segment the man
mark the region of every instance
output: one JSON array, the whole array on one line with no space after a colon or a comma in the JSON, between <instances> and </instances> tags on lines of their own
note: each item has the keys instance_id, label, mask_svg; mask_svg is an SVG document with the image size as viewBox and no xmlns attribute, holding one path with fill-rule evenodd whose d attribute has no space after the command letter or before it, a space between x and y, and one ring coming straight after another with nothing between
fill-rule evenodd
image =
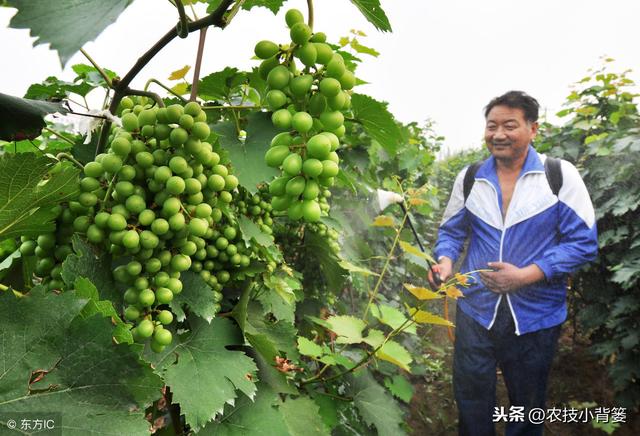
<instances>
[{"instance_id":1,"label":"man","mask_svg":"<svg viewBox=\"0 0 640 436\"><path fill-rule=\"evenodd\" d=\"M468 237L468 248L461 272L485 270L472 275L477 279L467 288L463 289L464 297L458 300L456 320L453 384L459 411L459 435L495 435L494 425L496 378L496 366L501 369L508 390L511 415L508 419L506 435L542 435L543 425L528 421L528 412L533 408L545 408L547 380L562 322L566 319L566 279L568 274L594 258L597 252L597 235L593 208L586 188L576 168L567 161L559 161L563 184L555 196L544 171L546 156L537 153L531 144L537 133L538 101L521 91L511 91L492 100L485 109L485 142L492 155L478 168L467 198L462 191L467 167L457 177L439 231L435 252L438 263L434 268L444 281L448 279Z\"/></svg>"}]
</instances>

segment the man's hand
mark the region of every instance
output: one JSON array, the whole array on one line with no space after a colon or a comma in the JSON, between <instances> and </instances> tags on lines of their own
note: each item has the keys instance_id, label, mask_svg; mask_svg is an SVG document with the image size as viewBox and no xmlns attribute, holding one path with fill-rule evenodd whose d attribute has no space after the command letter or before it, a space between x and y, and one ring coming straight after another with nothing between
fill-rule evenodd
<instances>
[{"instance_id":1,"label":"man's hand","mask_svg":"<svg viewBox=\"0 0 640 436\"><path fill-rule=\"evenodd\" d=\"M489 262L487 265L495 271L489 272L480 272L481 279L486 286L492 291L498 293L506 293L511 292L523 287L544 279L544 274L537 265L533 264L523 268L519 268L512 264L504 262Z\"/></svg>"},{"instance_id":2,"label":"man's hand","mask_svg":"<svg viewBox=\"0 0 640 436\"><path fill-rule=\"evenodd\" d=\"M432 271L439 274L440 278L442 282L446 282L452 275L453 267L453 263L451 259L445 256L443 256L438 264L434 265L428 273L428 280L431 286L435 289L439 288L439 283L437 286L435 282Z\"/></svg>"}]
</instances>

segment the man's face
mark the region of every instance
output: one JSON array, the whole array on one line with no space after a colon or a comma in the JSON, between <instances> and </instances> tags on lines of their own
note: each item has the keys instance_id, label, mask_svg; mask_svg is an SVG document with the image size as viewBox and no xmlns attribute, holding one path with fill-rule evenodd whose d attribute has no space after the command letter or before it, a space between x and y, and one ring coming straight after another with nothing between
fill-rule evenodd
<instances>
[{"instance_id":1,"label":"man's face","mask_svg":"<svg viewBox=\"0 0 640 436\"><path fill-rule=\"evenodd\" d=\"M533 123L526 121L523 110L518 108L511 108L507 106L495 106L490 111L486 119L485 132L485 141L490 152L496 159L508 162L512 162L522 159L526 156L528 145L536 136L538 126L537 121Z\"/></svg>"}]
</instances>

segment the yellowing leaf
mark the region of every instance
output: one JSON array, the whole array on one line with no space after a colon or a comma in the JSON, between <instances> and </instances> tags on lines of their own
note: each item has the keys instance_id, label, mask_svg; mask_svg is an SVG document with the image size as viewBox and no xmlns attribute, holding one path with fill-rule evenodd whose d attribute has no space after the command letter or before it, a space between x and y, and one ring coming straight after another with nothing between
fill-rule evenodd
<instances>
[{"instance_id":1,"label":"yellowing leaf","mask_svg":"<svg viewBox=\"0 0 640 436\"><path fill-rule=\"evenodd\" d=\"M339 41L340 46L343 47L349 44L349 38L347 37L341 37Z\"/></svg>"},{"instance_id":2,"label":"yellowing leaf","mask_svg":"<svg viewBox=\"0 0 640 436\"><path fill-rule=\"evenodd\" d=\"M439 316L430 313L425 311L419 310L413 308L409 310L409 312L412 319L421 324L433 324L453 327L454 324L447 320Z\"/></svg>"},{"instance_id":3,"label":"yellowing leaf","mask_svg":"<svg viewBox=\"0 0 640 436\"><path fill-rule=\"evenodd\" d=\"M435 260L430 256L412 245L408 243L403 241L399 241L399 243L403 251L406 253L412 254L421 258L426 259L435 264Z\"/></svg>"},{"instance_id":4,"label":"yellowing leaf","mask_svg":"<svg viewBox=\"0 0 640 436\"><path fill-rule=\"evenodd\" d=\"M385 343L375 354L379 359L387 361L407 371L410 371L410 364L412 361L411 355L405 347L398 343L390 340Z\"/></svg>"},{"instance_id":5,"label":"yellowing leaf","mask_svg":"<svg viewBox=\"0 0 640 436\"><path fill-rule=\"evenodd\" d=\"M187 93L188 91L189 85L186 83L179 83L174 86L171 89L173 92L179 95L183 95Z\"/></svg>"},{"instance_id":6,"label":"yellowing leaf","mask_svg":"<svg viewBox=\"0 0 640 436\"><path fill-rule=\"evenodd\" d=\"M363 339L363 342L367 343L369 345L374 348L376 348L381 345L384 341L385 340L385 336L383 332L379 330L375 329L371 329L368 334L368 336Z\"/></svg>"},{"instance_id":7,"label":"yellowing leaf","mask_svg":"<svg viewBox=\"0 0 640 436\"><path fill-rule=\"evenodd\" d=\"M449 298L456 299L460 297L464 297L463 293L456 287L454 286L448 286L444 289L446 294Z\"/></svg>"},{"instance_id":8,"label":"yellowing leaf","mask_svg":"<svg viewBox=\"0 0 640 436\"><path fill-rule=\"evenodd\" d=\"M443 296L426 288L422 287L418 287L407 283L405 283L404 286L410 292L419 300L423 300L438 299L443 298Z\"/></svg>"},{"instance_id":9,"label":"yellowing leaf","mask_svg":"<svg viewBox=\"0 0 640 436\"><path fill-rule=\"evenodd\" d=\"M359 273L364 275L367 276L371 275L375 276L379 276L379 274L369 270L368 269L357 266L345 260L341 260L339 263L340 266L350 272Z\"/></svg>"},{"instance_id":10,"label":"yellowing leaf","mask_svg":"<svg viewBox=\"0 0 640 436\"><path fill-rule=\"evenodd\" d=\"M381 227L393 227L395 224L393 218L389 216L383 215L381 215L376 217L372 224L372 226Z\"/></svg>"},{"instance_id":11,"label":"yellowing leaf","mask_svg":"<svg viewBox=\"0 0 640 436\"><path fill-rule=\"evenodd\" d=\"M189 65L185 65L184 67L171 73L168 79L171 80L176 80L183 79L191 68Z\"/></svg>"},{"instance_id":12,"label":"yellowing leaf","mask_svg":"<svg viewBox=\"0 0 640 436\"><path fill-rule=\"evenodd\" d=\"M454 276L458 283L464 286L466 286L468 283L469 277L465 275L458 273L457 272Z\"/></svg>"},{"instance_id":13,"label":"yellowing leaf","mask_svg":"<svg viewBox=\"0 0 640 436\"><path fill-rule=\"evenodd\" d=\"M409 201L410 204L414 206L417 206L422 205L428 203L426 200L419 198L410 198Z\"/></svg>"}]
</instances>

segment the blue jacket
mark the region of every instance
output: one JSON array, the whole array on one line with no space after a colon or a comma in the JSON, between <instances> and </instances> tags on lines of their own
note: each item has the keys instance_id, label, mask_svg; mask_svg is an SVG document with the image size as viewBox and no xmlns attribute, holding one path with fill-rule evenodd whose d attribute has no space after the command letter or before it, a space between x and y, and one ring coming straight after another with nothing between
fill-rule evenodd
<instances>
[{"instance_id":1,"label":"blue jacket","mask_svg":"<svg viewBox=\"0 0 640 436\"><path fill-rule=\"evenodd\" d=\"M515 187L504 222L502 216L502 197L497 176L495 159L491 157L482 164L476 173L475 182L465 203L463 192L463 180L467 169L462 170L457 177L440 228L434 252L437 258L447 256L455 262L459 257L466 238L470 237L467 254L460 271L465 272L488 268L487 262L496 261L506 262L522 267L535 263L543 272L546 279L505 295L512 314L518 335L558 325L566 319L566 276L583 264L595 258L598 246L594 210L587 190L576 168L569 161L561 161L563 184L557 196L553 195L545 174L544 163L546 156L538 153L529 145L528 153ZM502 296L487 289L476 272L471 286L462 289L464 296L457 301L458 307L489 330L493 324Z\"/></svg>"}]
</instances>

